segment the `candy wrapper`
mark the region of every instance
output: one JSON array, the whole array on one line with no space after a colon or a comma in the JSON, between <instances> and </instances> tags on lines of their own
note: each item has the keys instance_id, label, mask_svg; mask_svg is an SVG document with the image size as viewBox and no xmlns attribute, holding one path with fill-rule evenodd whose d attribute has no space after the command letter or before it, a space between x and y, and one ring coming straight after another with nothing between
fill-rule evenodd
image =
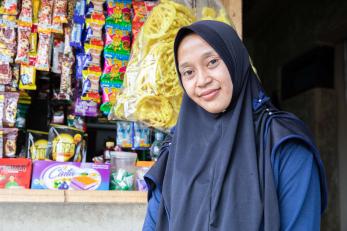
<instances>
[{"instance_id":1,"label":"candy wrapper","mask_svg":"<svg viewBox=\"0 0 347 231\"><path fill-rule=\"evenodd\" d=\"M52 0L41 0L41 4L40 9L38 16L38 32L41 33L49 33L51 32L52 18L53 5L54 1Z\"/></svg>"},{"instance_id":2,"label":"candy wrapper","mask_svg":"<svg viewBox=\"0 0 347 231\"><path fill-rule=\"evenodd\" d=\"M84 42L94 46L103 47L104 43L103 41L103 37L102 28L104 23L100 23L90 22L94 20L92 19L87 19L86 30L85 34L86 34Z\"/></svg>"},{"instance_id":3,"label":"candy wrapper","mask_svg":"<svg viewBox=\"0 0 347 231\"><path fill-rule=\"evenodd\" d=\"M106 27L108 26L105 27L106 31L106 40L105 44L106 46L111 45L114 50L122 50L130 52L130 46L131 41L130 36L130 32L128 31L123 31L116 29L115 29L112 27Z\"/></svg>"},{"instance_id":4,"label":"candy wrapper","mask_svg":"<svg viewBox=\"0 0 347 231\"><path fill-rule=\"evenodd\" d=\"M85 62L83 66L83 68L91 67L92 66L96 66L100 67L101 61L100 63L101 57L102 47L92 45L88 44L85 44L84 47L86 53Z\"/></svg>"},{"instance_id":5,"label":"candy wrapper","mask_svg":"<svg viewBox=\"0 0 347 231\"><path fill-rule=\"evenodd\" d=\"M115 103L116 102L116 98L118 94L120 91L120 89L116 88L109 88L105 87L101 90L103 91L102 100L103 104L100 106L100 110L103 114L107 116L110 112L111 108Z\"/></svg>"},{"instance_id":6,"label":"candy wrapper","mask_svg":"<svg viewBox=\"0 0 347 231\"><path fill-rule=\"evenodd\" d=\"M130 10L131 8L131 0L107 0L107 12L110 17L111 15L119 19L120 18L122 17L122 10L125 9L125 8Z\"/></svg>"},{"instance_id":7,"label":"candy wrapper","mask_svg":"<svg viewBox=\"0 0 347 231\"><path fill-rule=\"evenodd\" d=\"M91 100L98 103L100 102L99 87L99 81L101 74L101 72L99 72L87 69L82 71L83 75L82 98L81 96L82 101L83 100Z\"/></svg>"},{"instance_id":8,"label":"candy wrapper","mask_svg":"<svg viewBox=\"0 0 347 231\"><path fill-rule=\"evenodd\" d=\"M83 50L77 50L76 53L76 60L75 73L76 79L82 79L83 77L82 70L83 72L83 66L85 62L85 54Z\"/></svg>"},{"instance_id":9,"label":"candy wrapper","mask_svg":"<svg viewBox=\"0 0 347 231\"><path fill-rule=\"evenodd\" d=\"M127 31L131 32L132 29L131 24L130 17L130 10L128 9L123 9L124 13L122 14L127 15L128 15L129 12L129 16L127 16L126 16L126 20L124 20L124 16L123 15L123 19L119 20L118 21L115 17L111 16L106 19L106 22L105 27L110 28L112 28L118 30Z\"/></svg>"},{"instance_id":10,"label":"candy wrapper","mask_svg":"<svg viewBox=\"0 0 347 231\"><path fill-rule=\"evenodd\" d=\"M83 140L84 132L78 129L61 125L52 125L49 131L48 140L48 145L46 153L46 158L56 161L63 162L67 162L71 161L76 162L81 162L83 158L82 154L83 148Z\"/></svg>"},{"instance_id":11,"label":"candy wrapper","mask_svg":"<svg viewBox=\"0 0 347 231\"><path fill-rule=\"evenodd\" d=\"M92 117L96 117L98 114L98 105L96 102L90 101L84 101L79 98L77 98L75 105L75 115L82 116Z\"/></svg>"},{"instance_id":12,"label":"candy wrapper","mask_svg":"<svg viewBox=\"0 0 347 231\"><path fill-rule=\"evenodd\" d=\"M132 26L133 40L135 40L138 34L146 19L147 14L146 9L145 2L143 1L135 1L137 0L133 1L134 17L133 16Z\"/></svg>"},{"instance_id":13,"label":"candy wrapper","mask_svg":"<svg viewBox=\"0 0 347 231\"><path fill-rule=\"evenodd\" d=\"M27 158L31 158L33 160L45 160L46 158L46 151L48 144L48 133L46 132L31 130L27 130L26 149L27 154Z\"/></svg>"},{"instance_id":14,"label":"candy wrapper","mask_svg":"<svg viewBox=\"0 0 347 231\"><path fill-rule=\"evenodd\" d=\"M111 48L105 48L104 53L104 69L103 74L111 73L114 75L119 73L120 72L125 73L128 62L130 55L131 54L127 51L115 51Z\"/></svg>"},{"instance_id":15,"label":"candy wrapper","mask_svg":"<svg viewBox=\"0 0 347 231\"><path fill-rule=\"evenodd\" d=\"M17 106L19 95L19 93L15 92L5 92L4 111L3 121L3 125L6 127L14 127L16 120Z\"/></svg>"},{"instance_id":16,"label":"candy wrapper","mask_svg":"<svg viewBox=\"0 0 347 231\"><path fill-rule=\"evenodd\" d=\"M22 64L21 67L20 78L19 89L22 90L36 90L36 71L35 67L27 65Z\"/></svg>"},{"instance_id":17,"label":"candy wrapper","mask_svg":"<svg viewBox=\"0 0 347 231\"><path fill-rule=\"evenodd\" d=\"M52 41L52 36L49 34L47 34L39 33L39 42L37 56L36 64L35 66L37 70L49 71L50 67L50 61Z\"/></svg>"},{"instance_id":18,"label":"candy wrapper","mask_svg":"<svg viewBox=\"0 0 347 231\"><path fill-rule=\"evenodd\" d=\"M2 2L1 0L0 10L0 14L11 15L17 15L18 11L17 13L18 6L16 5L18 4L17 0L3 0Z\"/></svg>"},{"instance_id":19,"label":"candy wrapper","mask_svg":"<svg viewBox=\"0 0 347 231\"><path fill-rule=\"evenodd\" d=\"M53 58L52 67L51 71L58 74L62 73L62 65L64 49L64 41L60 38L55 38L53 42Z\"/></svg>"},{"instance_id":20,"label":"candy wrapper","mask_svg":"<svg viewBox=\"0 0 347 231\"><path fill-rule=\"evenodd\" d=\"M129 172L125 169L121 168L116 171L112 173L111 174L110 186L110 190L120 190L124 191L133 190L134 188L134 183L135 177L134 173Z\"/></svg>"},{"instance_id":21,"label":"candy wrapper","mask_svg":"<svg viewBox=\"0 0 347 231\"><path fill-rule=\"evenodd\" d=\"M3 157L11 158L15 157L17 146L16 147L16 142L18 134L18 129L16 128L1 128L0 131L0 140L2 137L2 140L0 141L2 148L1 152L3 153Z\"/></svg>"},{"instance_id":22,"label":"candy wrapper","mask_svg":"<svg viewBox=\"0 0 347 231\"><path fill-rule=\"evenodd\" d=\"M122 121L118 121L117 124L117 141L116 139L117 146L119 146L123 148L131 148L132 146L132 138L133 124L132 122Z\"/></svg>"},{"instance_id":23,"label":"candy wrapper","mask_svg":"<svg viewBox=\"0 0 347 231\"><path fill-rule=\"evenodd\" d=\"M84 25L82 24L78 24L74 23L72 28L71 37L70 46L77 48L82 48L82 33Z\"/></svg>"},{"instance_id":24,"label":"candy wrapper","mask_svg":"<svg viewBox=\"0 0 347 231\"><path fill-rule=\"evenodd\" d=\"M18 39L17 56L15 60L16 63L27 64L29 64L29 56L30 44L30 40L31 28L25 27L18 27Z\"/></svg>"},{"instance_id":25,"label":"candy wrapper","mask_svg":"<svg viewBox=\"0 0 347 231\"><path fill-rule=\"evenodd\" d=\"M67 17L67 12L68 0L54 0L53 17L53 21L54 23L58 23L63 24L61 23L66 23L68 22Z\"/></svg>"},{"instance_id":26,"label":"candy wrapper","mask_svg":"<svg viewBox=\"0 0 347 231\"><path fill-rule=\"evenodd\" d=\"M75 6L73 20L75 23L82 24L85 22L86 5L86 0L77 0Z\"/></svg>"},{"instance_id":27,"label":"candy wrapper","mask_svg":"<svg viewBox=\"0 0 347 231\"><path fill-rule=\"evenodd\" d=\"M151 130L145 125L141 123L135 122L134 123L134 133L133 144L133 148L137 149L140 148L149 148L151 145Z\"/></svg>"},{"instance_id":28,"label":"candy wrapper","mask_svg":"<svg viewBox=\"0 0 347 231\"><path fill-rule=\"evenodd\" d=\"M6 62L0 62L0 84L5 85L5 84L9 84L12 78L12 70L10 64Z\"/></svg>"}]
</instances>

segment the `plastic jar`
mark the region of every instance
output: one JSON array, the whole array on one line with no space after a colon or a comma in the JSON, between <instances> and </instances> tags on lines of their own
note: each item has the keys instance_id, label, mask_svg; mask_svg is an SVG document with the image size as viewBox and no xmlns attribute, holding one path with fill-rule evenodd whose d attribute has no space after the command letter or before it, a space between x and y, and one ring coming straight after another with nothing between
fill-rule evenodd
<instances>
[{"instance_id":1,"label":"plastic jar","mask_svg":"<svg viewBox=\"0 0 347 231\"><path fill-rule=\"evenodd\" d=\"M137 157L137 153L129 152L122 152L112 151L111 153L110 151L111 163L111 178L110 189L113 190L134 190L134 186L136 169L135 164Z\"/></svg>"}]
</instances>

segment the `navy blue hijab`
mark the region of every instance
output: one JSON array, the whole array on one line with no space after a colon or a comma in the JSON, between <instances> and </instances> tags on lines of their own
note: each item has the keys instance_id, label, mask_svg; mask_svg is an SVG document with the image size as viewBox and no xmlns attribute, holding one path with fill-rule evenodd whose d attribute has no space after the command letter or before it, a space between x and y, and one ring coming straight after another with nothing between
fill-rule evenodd
<instances>
[{"instance_id":1,"label":"navy blue hijab","mask_svg":"<svg viewBox=\"0 0 347 231\"><path fill-rule=\"evenodd\" d=\"M154 187L158 187L162 193L156 230L164 231L168 230L179 231L236 230L249 231L264 230L269 231L280 230L280 218L279 209L271 162L271 157L282 143L291 139L298 139L307 145L312 151L320 173L322 204L322 212L325 208L327 201L325 176L323 166L317 149L306 126L294 115L276 109L265 94L259 81L253 72L250 64L248 52L232 27L224 23L213 21L200 21L179 30L174 44L175 59L177 68L177 51L180 43L184 37L191 33L195 33L205 40L219 55L228 68L232 79L233 87L232 101L226 111L217 115L209 113L192 101L185 92L174 136L164 144L160 157L145 177L150 187L149 196Z\"/></svg>"}]
</instances>

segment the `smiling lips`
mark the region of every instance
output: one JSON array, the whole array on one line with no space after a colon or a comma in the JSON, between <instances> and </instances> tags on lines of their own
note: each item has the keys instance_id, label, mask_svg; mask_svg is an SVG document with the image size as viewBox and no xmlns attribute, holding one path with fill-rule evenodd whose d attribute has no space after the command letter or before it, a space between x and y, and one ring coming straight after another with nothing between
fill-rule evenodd
<instances>
[{"instance_id":1,"label":"smiling lips","mask_svg":"<svg viewBox=\"0 0 347 231\"><path fill-rule=\"evenodd\" d=\"M218 89L211 89L203 91L199 96L200 97L207 101L210 101L214 99L218 94L220 90L220 88Z\"/></svg>"}]
</instances>

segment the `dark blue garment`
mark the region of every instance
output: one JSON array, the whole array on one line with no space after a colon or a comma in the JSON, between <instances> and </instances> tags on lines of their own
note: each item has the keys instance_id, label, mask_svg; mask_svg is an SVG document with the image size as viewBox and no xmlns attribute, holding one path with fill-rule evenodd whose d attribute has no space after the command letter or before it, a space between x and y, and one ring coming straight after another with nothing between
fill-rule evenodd
<instances>
[{"instance_id":1,"label":"dark blue garment","mask_svg":"<svg viewBox=\"0 0 347 231\"><path fill-rule=\"evenodd\" d=\"M253 231L257 230L276 231L280 229L280 207L272 169L273 157L282 143L291 139L298 139L310 148L319 171L321 199L321 211L325 209L327 203L326 182L324 169L319 152L306 125L293 114L276 109L266 95L258 79L255 75L251 67L247 50L233 28L225 23L213 21L200 21L180 29L175 40L174 49L176 66L178 48L183 39L191 33L195 33L208 43L216 52L228 68L233 86L231 103L225 111L215 114L209 113L197 104L184 92L179 116L169 150L162 152L156 163L145 176L146 181L149 187L149 197L155 188L159 188L162 195L158 211L158 221L156 225L156 230L163 231L221 231L232 230Z\"/></svg>"},{"instance_id":2,"label":"dark blue garment","mask_svg":"<svg viewBox=\"0 0 347 231\"><path fill-rule=\"evenodd\" d=\"M274 155L272 165L275 183L279 200L280 218L280 223L281 231L288 231L292 230L299 231L315 231L320 230L320 209L321 202L319 173L312 152L301 143L295 140L282 144L278 150ZM142 231L154 231L156 226L161 195L160 191L158 188L153 191L148 203L147 213Z\"/></svg>"}]
</instances>

